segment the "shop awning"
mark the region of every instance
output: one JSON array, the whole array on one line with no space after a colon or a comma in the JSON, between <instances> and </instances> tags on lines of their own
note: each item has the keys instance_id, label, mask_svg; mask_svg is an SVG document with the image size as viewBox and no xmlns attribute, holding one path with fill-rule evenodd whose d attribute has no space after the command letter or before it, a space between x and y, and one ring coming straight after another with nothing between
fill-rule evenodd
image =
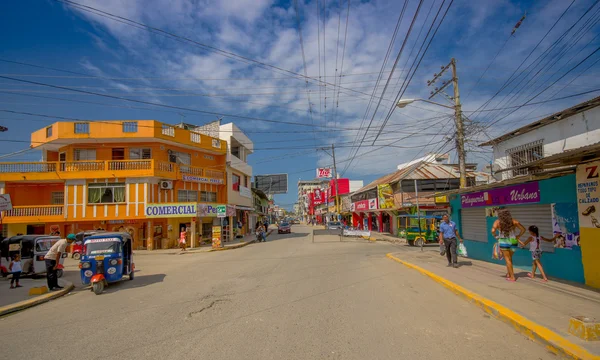
<instances>
[{"instance_id":1,"label":"shop awning","mask_svg":"<svg viewBox=\"0 0 600 360\"><path fill-rule=\"evenodd\" d=\"M235 209L238 210L251 211L255 211L255 208L245 206L235 205Z\"/></svg>"}]
</instances>

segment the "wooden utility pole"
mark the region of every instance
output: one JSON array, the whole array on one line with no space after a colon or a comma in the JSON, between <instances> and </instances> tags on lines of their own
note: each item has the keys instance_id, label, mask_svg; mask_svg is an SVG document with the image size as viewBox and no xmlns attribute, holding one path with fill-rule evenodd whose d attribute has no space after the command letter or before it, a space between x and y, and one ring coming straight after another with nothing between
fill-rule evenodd
<instances>
[{"instance_id":1,"label":"wooden utility pole","mask_svg":"<svg viewBox=\"0 0 600 360\"><path fill-rule=\"evenodd\" d=\"M464 126L463 122L460 98L457 73L456 68L456 61L453 57L451 60L453 89L454 91L455 115L455 121L457 133L456 136L456 144L459 162L460 184L460 188L464 188L467 187L466 180L466 156L464 146Z\"/></svg>"},{"instance_id":2,"label":"wooden utility pole","mask_svg":"<svg viewBox=\"0 0 600 360\"><path fill-rule=\"evenodd\" d=\"M334 144L333 143L331 147L332 149L333 164L335 187L336 194L335 199L336 213L336 217L338 216L340 212L339 205L339 200L338 202L339 195L338 178L337 174L336 161L335 155ZM337 219L337 217L335 221L339 220Z\"/></svg>"},{"instance_id":3,"label":"wooden utility pole","mask_svg":"<svg viewBox=\"0 0 600 360\"><path fill-rule=\"evenodd\" d=\"M452 73L452 77L451 81L446 81L438 88L437 86L431 93L429 100L438 94L443 92L448 85L452 84L454 93L453 99L454 101L455 119L456 133L456 146L459 164L460 182L460 188L467 188L466 175L466 157L464 145L464 126L463 122L460 98L456 65L456 61L453 57L449 64L444 67L442 67L440 72L435 74L433 79L427 82L428 86L433 85L443 74L447 70L451 67ZM449 106L441 105L447 107Z\"/></svg>"}]
</instances>

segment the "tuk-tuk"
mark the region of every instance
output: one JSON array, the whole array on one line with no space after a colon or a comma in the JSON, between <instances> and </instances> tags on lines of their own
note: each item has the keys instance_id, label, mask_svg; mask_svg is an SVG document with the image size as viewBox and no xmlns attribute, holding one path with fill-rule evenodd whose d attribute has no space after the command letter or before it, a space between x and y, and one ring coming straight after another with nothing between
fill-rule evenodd
<instances>
[{"instance_id":1,"label":"tuk-tuk","mask_svg":"<svg viewBox=\"0 0 600 360\"><path fill-rule=\"evenodd\" d=\"M60 238L59 236L39 235L18 235L3 240L0 244L0 251L1 255L0 262L0 271L4 278L10 273L8 269L10 263L14 255L20 254L22 265L22 276L29 275L33 276L46 273L45 256L49 250ZM57 276L62 277L64 268L62 263L67 254L63 253L58 266Z\"/></svg>"},{"instance_id":2,"label":"tuk-tuk","mask_svg":"<svg viewBox=\"0 0 600 360\"><path fill-rule=\"evenodd\" d=\"M83 252L83 245L84 239L92 235L107 232L103 230L92 230L90 231L83 231L76 234L76 241L72 244L71 251L71 257L76 260L79 260Z\"/></svg>"},{"instance_id":3,"label":"tuk-tuk","mask_svg":"<svg viewBox=\"0 0 600 360\"><path fill-rule=\"evenodd\" d=\"M434 243L438 242L438 233L439 225L442 219L442 216L432 215L400 215L398 218L399 237L405 238L410 246L420 246L429 243Z\"/></svg>"},{"instance_id":4,"label":"tuk-tuk","mask_svg":"<svg viewBox=\"0 0 600 360\"><path fill-rule=\"evenodd\" d=\"M132 248L132 240L130 234L123 232L105 232L91 235L85 238L83 245L84 250L80 260L79 268L81 269L81 280L84 285L91 284L93 292L97 295L101 294L106 286L110 283L120 281L124 274L128 276L130 281L134 279L134 268Z\"/></svg>"}]
</instances>

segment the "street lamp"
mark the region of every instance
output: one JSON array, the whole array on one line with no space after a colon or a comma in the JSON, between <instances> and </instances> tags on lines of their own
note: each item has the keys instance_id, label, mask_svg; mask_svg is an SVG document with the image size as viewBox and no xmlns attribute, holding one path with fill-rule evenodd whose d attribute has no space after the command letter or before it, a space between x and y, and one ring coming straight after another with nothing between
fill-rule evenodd
<instances>
[{"instance_id":1,"label":"street lamp","mask_svg":"<svg viewBox=\"0 0 600 360\"><path fill-rule=\"evenodd\" d=\"M466 187L466 157L464 149L464 133L462 120L462 116L459 101L455 106L450 106L424 99L400 99L396 104L397 107L401 109L416 101L420 101L432 104L446 108L451 109L455 111L455 120L457 131L457 135L456 139L457 143L456 146L458 154L459 165L460 181L460 188Z\"/></svg>"},{"instance_id":2,"label":"street lamp","mask_svg":"<svg viewBox=\"0 0 600 360\"><path fill-rule=\"evenodd\" d=\"M454 110L456 106L449 106L435 102L424 99L401 99L397 102L396 106L399 108L404 108L414 102L419 101L420 101L436 105L450 109Z\"/></svg>"}]
</instances>

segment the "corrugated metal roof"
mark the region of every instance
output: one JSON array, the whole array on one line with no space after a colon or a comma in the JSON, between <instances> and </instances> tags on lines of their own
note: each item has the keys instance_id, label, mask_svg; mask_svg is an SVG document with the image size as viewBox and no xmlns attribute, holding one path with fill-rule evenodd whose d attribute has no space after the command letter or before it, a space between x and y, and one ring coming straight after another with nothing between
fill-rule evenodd
<instances>
[{"instance_id":1,"label":"corrugated metal roof","mask_svg":"<svg viewBox=\"0 0 600 360\"><path fill-rule=\"evenodd\" d=\"M458 165L452 164L442 164L423 162L401 169L377 179L355 192L358 193L363 192L374 188L380 185L398 182L396 181L407 179L411 180L434 179L459 179L460 177ZM477 171L467 171L467 177L474 177L479 181L489 180L490 176L491 175Z\"/></svg>"}]
</instances>

